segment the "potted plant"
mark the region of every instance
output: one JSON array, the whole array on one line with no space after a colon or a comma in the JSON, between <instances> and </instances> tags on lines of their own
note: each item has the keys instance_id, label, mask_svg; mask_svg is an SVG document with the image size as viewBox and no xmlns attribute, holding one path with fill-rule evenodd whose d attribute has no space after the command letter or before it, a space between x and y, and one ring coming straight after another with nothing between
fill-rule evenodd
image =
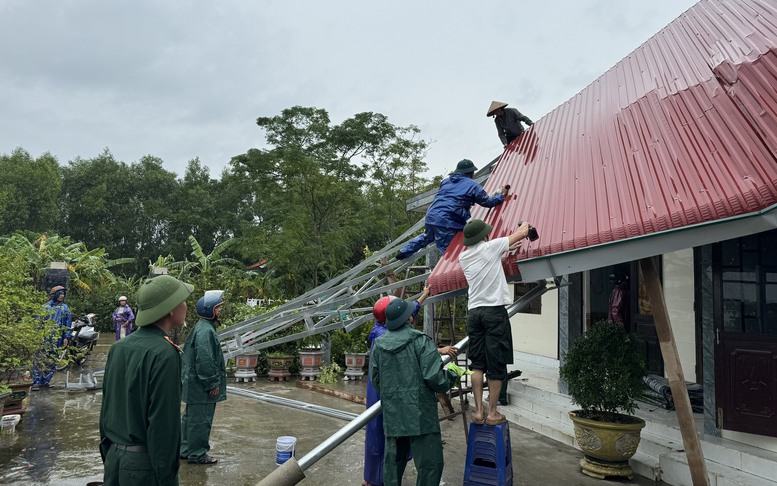
<instances>
[{"instance_id":1,"label":"potted plant","mask_svg":"<svg viewBox=\"0 0 777 486\"><path fill-rule=\"evenodd\" d=\"M560 376L567 384L572 401L582 408L568 413L574 425L576 442L586 456L580 463L583 474L602 479L607 476L634 477L628 461L636 452L640 439L640 431L646 425L643 420L631 415L637 407L635 399L642 394L645 369L643 357L636 339L625 331L621 325L610 321L600 321L582 336L571 344L560 369Z\"/></svg>"},{"instance_id":2,"label":"potted plant","mask_svg":"<svg viewBox=\"0 0 777 486\"><path fill-rule=\"evenodd\" d=\"M364 370L367 364L367 360L369 355L369 351L366 340L360 341L356 341L352 342L349 348L344 354L346 369L344 373L344 380L359 380L363 378L365 374Z\"/></svg>"},{"instance_id":3,"label":"potted plant","mask_svg":"<svg viewBox=\"0 0 777 486\"><path fill-rule=\"evenodd\" d=\"M321 373L321 367L324 354L324 350L320 347L322 342L326 340L326 335L318 334L320 335L309 336L303 340L303 347L299 352L301 370L300 373L302 380L315 380Z\"/></svg>"},{"instance_id":4,"label":"potted plant","mask_svg":"<svg viewBox=\"0 0 777 486\"><path fill-rule=\"evenodd\" d=\"M270 369L268 376L269 380L287 381L291 375L290 370L289 369L294 361L294 356L283 352L271 352L266 355L267 357L268 365Z\"/></svg>"}]
</instances>

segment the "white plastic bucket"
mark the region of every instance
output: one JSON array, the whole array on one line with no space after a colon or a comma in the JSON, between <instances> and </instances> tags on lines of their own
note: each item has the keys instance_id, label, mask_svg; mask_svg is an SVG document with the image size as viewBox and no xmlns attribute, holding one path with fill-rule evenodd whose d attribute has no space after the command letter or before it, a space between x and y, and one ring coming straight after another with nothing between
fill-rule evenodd
<instances>
[{"instance_id":1,"label":"white plastic bucket","mask_svg":"<svg viewBox=\"0 0 777 486\"><path fill-rule=\"evenodd\" d=\"M21 418L21 415L17 414L3 416L0 422L0 429L2 433L11 434L15 433L15 427L19 422Z\"/></svg>"},{"instance_id":2,"label":"white plastic bucket","mask_svg":"<svg viewBox=\"0 0 777 486\"><path fill-rule=\"evenodd\" d=\"M276 445L276 465L280 466L291 458L295 456L296 437L290 436L281 436L277 438Z\"/></svg>"}]
</instances>

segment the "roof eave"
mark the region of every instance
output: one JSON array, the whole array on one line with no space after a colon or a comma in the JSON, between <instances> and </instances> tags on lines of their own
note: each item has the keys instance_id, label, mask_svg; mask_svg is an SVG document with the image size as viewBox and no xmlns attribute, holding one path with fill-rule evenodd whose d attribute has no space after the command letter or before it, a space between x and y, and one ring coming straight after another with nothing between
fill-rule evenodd
<instances>
[{"instance_id":1,"label":"roof eave","mask_svg":"<svg viewBox=\"0 0 777 486\"><path fill-rule=\"evenodd\" d=\"M613 242L519 261L520 273L523 281L533 281L570 274L700 246L771 230L777 228L777 204L762 210L724 219L698 224Z\"/></svg>"}]
</instances>

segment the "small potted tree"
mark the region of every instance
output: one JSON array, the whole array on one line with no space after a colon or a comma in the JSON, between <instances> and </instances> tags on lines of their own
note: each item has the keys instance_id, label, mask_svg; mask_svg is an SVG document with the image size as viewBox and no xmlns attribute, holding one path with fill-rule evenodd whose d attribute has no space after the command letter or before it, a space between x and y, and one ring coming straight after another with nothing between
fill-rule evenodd
<instances>
[{"instance_id":1,"label":"small potted tree","mask_svg":"<svg viewBox=\"0 0 777 486\"><path fill-rule=\"evenodd\" d=\"M320 345L328 338L324 333L306 337L303 341L303 347L299 352L301 370L300 374L303 381L307 379L313 381L321 374L321 368L324 351Z\"/></svg>"},{"instance_id":2,"label":"small potted tree","mask_svg":"<svg viewBox=\"0 0 777 486\"><path fill-rule=\"evenodd\" d=\"M366 340L354 340L344 354L346 369L344 373L344 380L359 380L363 378L365 374L365 368L367 364L367 360L369 355L369 351Z\"/></svg>"},{"instance_id":3,"label":"small potted tree","mask_svg":"<svg viewBox=\"0 0 777 486\"><path fill-rule=\"evenodd\" d=\"M633 472L627 461L636 453L640 438L640 431L646 425L643 420L631 415L637 407L635 399L642 394L645 371L644 361L637 342L634 337L626 333L621 325L610 321L600 321L582 336L571 344L560 369L560 376L567 384L572 401L582 408L568 413L574 425L576 442L586 456L580 463L583 474L602 479L607 476L633 477Z\"/></svg>"},{"instance_id":4,"label":"small potted tree","mask_svg":"<svg viewBox=\"0 0 777 486\"><path fill-rule=\"evenodd\" d=\"M280 351L271 352L266 355L269 369L268 378L271 381L287 381L291 375L290 368L294 361L294 355Z\"/></svg>"}]
</instances>

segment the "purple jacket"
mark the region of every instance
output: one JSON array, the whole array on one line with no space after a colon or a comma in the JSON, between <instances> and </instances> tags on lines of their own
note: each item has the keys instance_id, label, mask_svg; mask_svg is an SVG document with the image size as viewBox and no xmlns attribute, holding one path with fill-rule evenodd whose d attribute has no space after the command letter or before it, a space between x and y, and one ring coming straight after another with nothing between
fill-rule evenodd
<instances>
[{"instance_id":1,"label":"purple jacket","mask_svg":"<svg viewBox=\"0 0 777 486\"><path fill-rule=\"evenodd\" d=\"M125 334L128 335L134 330L134 324L135 316L129 305L121 307L117 307L112 316L115 332L116 340L120 340L120 329L123 324L127 323Z\"/></svg>"}]
</instances>

